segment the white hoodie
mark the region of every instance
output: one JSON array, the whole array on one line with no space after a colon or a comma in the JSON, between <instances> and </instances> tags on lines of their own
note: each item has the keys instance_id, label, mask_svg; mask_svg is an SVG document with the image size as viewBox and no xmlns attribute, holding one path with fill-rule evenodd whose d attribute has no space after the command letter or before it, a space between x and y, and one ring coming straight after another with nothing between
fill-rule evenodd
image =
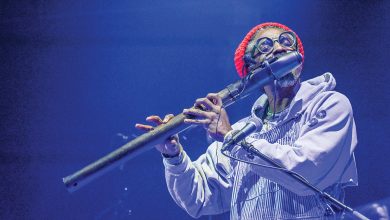
<instances>
[{"instance_id":1,"label":"white hoodie","mask_svg":"<svg viewBox=\"0 0 390 220\"><path fill-rule=\"evenodd\" d=\"M166 178L168 189L176 203L194 217L231 211L231 219L260 219L321 218L327 214L327 204L318 196L283 172L269 167L266 162L258 158L248 157L246 151L238 147L232 155L239 159L266 166L259 166L237 161L224 156L220 151L222 143L215 142L208 147L207 151L194 162L183 152L179 157L171 159L164 159ZM251 143L260 151L290 171L298 173L319 189L324 190L336 197L343 199L343 187L357 185L357 175L353 151L357 144L356 133L352 110L349 100L343 95L333 90L336 84L335 80L329 72L320 76L302 83L288 109L277 119L275 128L267 131L265 129L246 138L246 141ZM251 117L261 117L267 104L266 96L262 95L254 104ZM241 129L246 123L249 117L241 120L233 125L233 129Z\"/></svg>"}]
</instances>

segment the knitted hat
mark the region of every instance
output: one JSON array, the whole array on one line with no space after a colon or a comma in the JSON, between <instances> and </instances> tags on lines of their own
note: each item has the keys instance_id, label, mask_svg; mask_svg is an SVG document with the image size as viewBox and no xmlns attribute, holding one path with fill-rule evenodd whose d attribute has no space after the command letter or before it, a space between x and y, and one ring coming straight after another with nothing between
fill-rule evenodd
<instances>
[{"instance_id":1,"label":"knitted hat","mask_svg":"<svg viewBox=\"0 0 390 220\"><path fill-rule=\"evenodd\" d=\"M279 23L271 22L266 22L268 23L263 23L256 26L249 31L243 40L239 45L235 52L235 54L234 61L236 69L238 73L241 78L245 77L247 75L247 71L246 68L243 68L244 64L243 56L244 57L247 46L254 34L260 29L268 27L276 27L284 30L293 32L296 35L299 53L303 56L301 57L304 58L304 51L302 43L300 39L297 34L288 27Z\"/></svg>"}]
</instances>

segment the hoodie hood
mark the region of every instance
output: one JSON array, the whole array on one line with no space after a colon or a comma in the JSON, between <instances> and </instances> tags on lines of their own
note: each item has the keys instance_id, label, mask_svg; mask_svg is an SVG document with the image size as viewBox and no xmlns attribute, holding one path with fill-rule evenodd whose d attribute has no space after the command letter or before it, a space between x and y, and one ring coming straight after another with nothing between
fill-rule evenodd
<instances>
[{"instance_id":1,"label":"hoodie hood","mask_svg":"<svg viewBox=\"0 0 390 220\"><path fill-rule=\"evenodd\" d=\"M313 99L320 94L327 91L332 91L336 86L336 81L331 73L327 72L319 76L303 82L295 88L298 92L290 103L290 107L281 115L280 120L285 120L294 117L298 116L304 112ZM268 99L266 94L262 94L256 101L252 107L251 113L252 117L261 118L267 108L268 104Z\"/></svg>"}]
</instances>

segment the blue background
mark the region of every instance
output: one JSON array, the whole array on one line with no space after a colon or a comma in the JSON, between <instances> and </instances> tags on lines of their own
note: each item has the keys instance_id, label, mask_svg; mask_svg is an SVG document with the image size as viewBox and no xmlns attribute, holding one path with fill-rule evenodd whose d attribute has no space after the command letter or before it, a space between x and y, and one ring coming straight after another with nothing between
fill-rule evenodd
<instances>
[{"instance_id":1,"label":"blue background","mask_svg":"<svg viewBox=\"0 0 390 220\"><path fill-rule=\"evenodd\" d=\"M357 126L359 143L356 153L360 187L348 189L346 203L354 207L373 202L390 196L389 147L389 75L390 1L259 1L217 0L179 1L123 1L80 0L56 1L11 1L1 0L0 5L0 116L1 120L0 177L0 218L5 219L192 219L170 199L165 183L161 157L154 149L139 156L74 193L68 193L62 182L62 178L103 156L140 134L134 127L135 122L144 122L146 116L154 114L180 113L182 109L191 106L196 98L218 91L238 79L233 62L234 51L247 32L258 23L274 21L288 25L301 36L305 49L305 64L302 76L304 81L328 71L332 72L337 80L337 90L348 96L353 106ZM201 127L181 134L181 139L189 155L195 160L207 147L206 135ZM228 108L229 118L233 122L249 114L249 108L256 97L252 96ZM226 219L227 215L212 217L212 219Z\"/></svg>"}]
</instances>

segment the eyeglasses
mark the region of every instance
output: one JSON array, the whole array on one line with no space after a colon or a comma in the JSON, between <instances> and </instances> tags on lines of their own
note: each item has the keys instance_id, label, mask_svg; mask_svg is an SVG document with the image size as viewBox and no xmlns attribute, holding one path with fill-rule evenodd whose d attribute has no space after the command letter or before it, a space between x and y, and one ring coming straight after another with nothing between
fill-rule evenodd
<instances>
[{"instance_id":1,"label":"eyeglasses","mask_svg":"<svg viewBox=\"0 0 390 220\"><path fill-rule=\"evenodd\" d=\"M263 54L267 54L273 51L274 47L274 42L277 41L282 47L294 49L294 47L296 44L296 37L294 33L290 32L282 32L277 39L273 39L266 37L265 37L258 39L254 47L253 47L251 55L252 55L252 58L255 58Z\"/></svg>"}]
</instances>

